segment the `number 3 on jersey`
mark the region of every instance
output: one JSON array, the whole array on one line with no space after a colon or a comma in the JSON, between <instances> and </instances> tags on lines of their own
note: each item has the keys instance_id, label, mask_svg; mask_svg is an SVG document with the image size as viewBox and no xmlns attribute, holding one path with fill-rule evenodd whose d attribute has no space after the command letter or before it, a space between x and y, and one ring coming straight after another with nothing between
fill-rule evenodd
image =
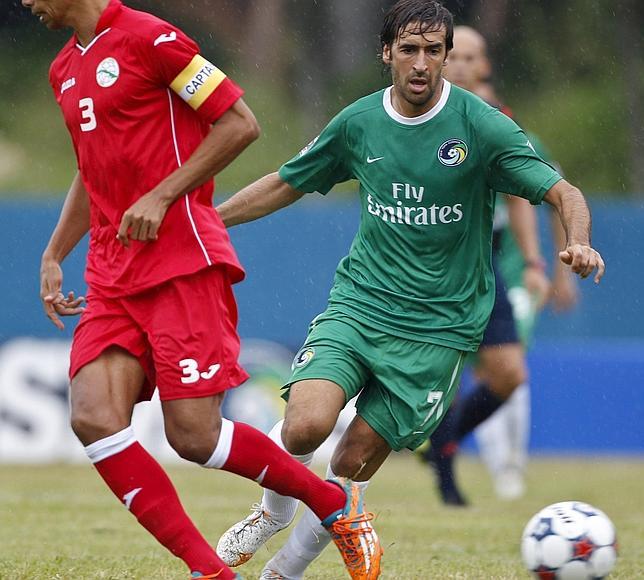
<instances>
[{"instance_id":1,"label":"number 3 on jersey","mask_svg":"<svg viewBox=\"0 0 644 580\"><path fill-rule=\"evenodd\" d=\"M94 113L94 104L92 98L84 98L79 100L79 107L81 110L82 119L86 122L81 123L80 127L83 132L88 132L96 129L97 125L96 117Z\"/></svg>"}]
</instances>

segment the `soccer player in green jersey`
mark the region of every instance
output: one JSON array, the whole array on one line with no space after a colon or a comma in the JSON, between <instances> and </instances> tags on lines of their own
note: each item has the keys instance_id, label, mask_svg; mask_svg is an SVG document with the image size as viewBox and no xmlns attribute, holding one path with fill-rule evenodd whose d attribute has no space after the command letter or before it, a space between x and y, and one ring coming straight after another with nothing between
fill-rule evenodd
<instances>
[{"instance_id":1,"label":"soccer player in green jersey","mask_svg":"<svg viewBox=\"0 0 644 580\"><path fill-rule=\"evenodd\" d=\"M494 301L494 280L491 264L492 226L496 191L509 191L537 204L545 200L556 208L567 231L567 245L559 257L584 279L594 272L598 284L604 272L604 260L590 245L590 215L583 195L533 152L524 133L512 120L470 93L443 80L442 71L453 40L452 15L439 3L432 0L400 0L386 13L381 34L383 62L390 68L394 85L363 98L341 111L312 143L282 167L240 191L218 208L225 225L232 226L266 216L312 192L327 193L336 183L357 179L362 209L360 226L347 257L339 263L327 310L315 319L303 347L296 356L288 386L285 422L271 432L276 442L304 463L310 463L314 452L330 433L345 402L357 395L357 414L340 441L331 460L330 471L353 479L364 487L392 450L414 449L424 441L440 421L454 397L466 354L477 350ZM222 536L216 551L231 566L242 564L272 535L292 521L297 502L274 494L264 494L261 506ZM325 543L324 530L306 513L283 550L266 565L262 578L298 578Z\"/></svg>"}]
</instances>

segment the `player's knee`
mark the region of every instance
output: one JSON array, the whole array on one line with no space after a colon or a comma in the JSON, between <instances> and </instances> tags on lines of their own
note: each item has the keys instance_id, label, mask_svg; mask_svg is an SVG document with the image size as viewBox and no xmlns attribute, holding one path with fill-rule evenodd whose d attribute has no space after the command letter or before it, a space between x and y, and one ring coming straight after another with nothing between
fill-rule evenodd
<instances>
[{"instance_id":1,"label":"player's knee","mask_svg":"<svg viewBox=\"0 0 644 580\"><path fill-rule=\"evenodd\" d=\"M181 458L202 465L208 461L212 454L213 450L213 446L200 441L188 439L170 440L170 445Z\"/></svg>"},{"instance_id":2,"label":"player's knee","mask_svg":"<svg viewBox=\"0 0 644 580\"><path fill-rule=\"evenodd\" d=\"M368 464L371 458L369 451L359 449L355 447L340 449L336 449L332 460L331 467L333 471L336 475L347 477L354 479L358 478L363 470Z\"/></svg>"},{"instance_id":3,"label":"player's knee","mask_svg":"<svg viewBox=\"0 0 644 580\"><path fill-rule=\"evenodd\" d=\"M196 430L192 431L180 430L167 430L166 434L169 444L182 459L203 465L210 459L217 443L218 433L201 433Z\"/></svg>"},{"instance_id":4,"label":"player's knee","mask_svg":"<svg viewBox=\"0 0 644 580\"><path fill-rule=\"evenodd\" d=\"M124 418L120 418L109 409L94 409L90 407L82 405L72 406L70 422L72 430L80 441L85 446L110 436L128 427L129 421Z\"/></svg>"},{"instance_id":5,"label":"player's knee","mask_svg":"<svg viewBox=\"0 0 644 580\"><path fill-rule=\"evenodd\" d=\"M323 418L315 417L287 417L284 422L282 429L282 441L287 451L292 454L299 455L307 454L316 450L324 441L328 436L332 430L334 425L329 425L327 421Z\"/></svg>"},{"instance_id":6,"label":"player's knee","mask_svg":"<svg viewBox=\"0 0 644 580\"><path fill-rule=\"evenodd\" d=\"M513 364L511 365L503 365L497 368L490 382L491 391L504 398L508 398L519 386L527 381L527 370L524 364Z\"/></svg>"}]
</instances>

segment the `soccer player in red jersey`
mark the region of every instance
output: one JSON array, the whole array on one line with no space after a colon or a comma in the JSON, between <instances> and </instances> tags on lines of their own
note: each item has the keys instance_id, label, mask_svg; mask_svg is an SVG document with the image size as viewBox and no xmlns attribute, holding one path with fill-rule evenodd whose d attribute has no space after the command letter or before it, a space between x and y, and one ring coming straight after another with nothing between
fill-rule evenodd
<instances>
[{"instance_id":1,"label":"soccer player in red jersey","mask_svg":"<svg viewBox=\"0 0 644 580\"><path fill-rule=\"evenodd\" d=\"M50 82L73 141L78 167L56 227L41 260L41 295L47 316L62 329L61 316L83 313L73 339L70 370L72 427L100 475L123 504L157 540L188 565L193 578L231 578L235 577L191 522L165 472L137 442L130 423L135 403L150 398L155 386L159 389L168 440L181 457L207 467L233 472L283 494L304 500L331 531L353 578L377 577L381 548L366 515L357 511L359 490L347 480L322 481L256 429L221 418L220 407L225 391L242 383L248 376L238 363L237 311L231 285L245 276L221 220L211 204L214 176L259 135L258 123L241 98L242 90L200 54L198 46L177 28L149 14L127 8L118 0L21 0L50 29L70 27L75 33L50 66ZM89 290L85 309L82 297L62 293L62 261L89 230L90 240L86 274Z\"/></svg>"}]
</instances>

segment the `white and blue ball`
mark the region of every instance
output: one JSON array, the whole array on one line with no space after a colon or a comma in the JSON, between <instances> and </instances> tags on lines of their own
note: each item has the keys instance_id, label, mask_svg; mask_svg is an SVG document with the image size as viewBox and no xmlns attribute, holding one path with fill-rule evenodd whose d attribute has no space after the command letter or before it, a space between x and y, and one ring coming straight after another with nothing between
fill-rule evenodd
<instances>
[{"instance_id":1,"label":"white and blue ball","mask_svg":"<svg viewBox=\"0 0 644 580\"><path fill-rule=\"evenodd\" d=\"M610 519L600 510L586 503L575 501L566 501L547 506L530 519L523 532L521 546L522 557L525 565L536 577L545 580L594 580L604 578L611 572L617 560L617 543L615 529Z\"/></svg>"}]
</instances>

